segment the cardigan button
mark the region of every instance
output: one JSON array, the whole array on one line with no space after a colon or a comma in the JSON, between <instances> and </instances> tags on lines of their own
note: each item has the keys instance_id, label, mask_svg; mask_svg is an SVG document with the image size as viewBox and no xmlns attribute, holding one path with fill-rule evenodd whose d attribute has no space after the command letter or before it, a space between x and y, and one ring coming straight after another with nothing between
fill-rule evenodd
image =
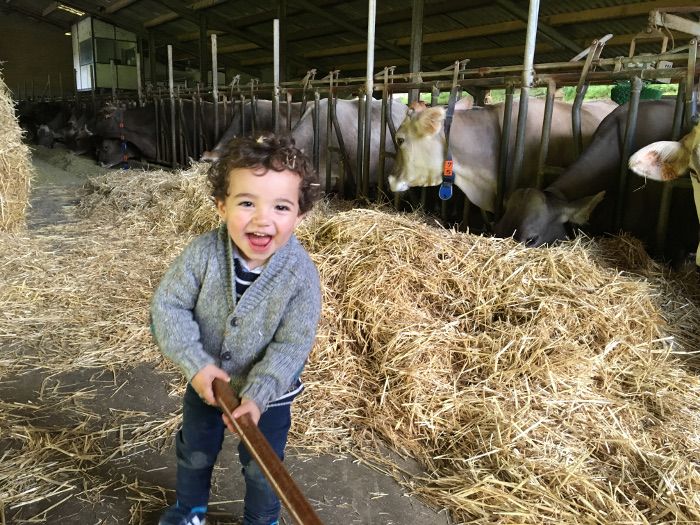
<instances>
[{"instance_id":1,"label":"cardigan button","mask_svg":"<svg viewBox=\"0 0 700 525\"><path fill-rule=\"evenodd\" d=\"M226 361L231 359L231 353L227 351L222 354L221 355L221 359Z\"/></svg>"},{"instance_id":2,"label":"cardigan button","mask_svg":"<svg viewBox=\"0 0 700 525\"><path fill-rule=\"evenodd\" d=\"M232 317L230 321L230 325L233 327L235 327L237 326L239 321L237 317Z\"/></svg>"}]
</instances>

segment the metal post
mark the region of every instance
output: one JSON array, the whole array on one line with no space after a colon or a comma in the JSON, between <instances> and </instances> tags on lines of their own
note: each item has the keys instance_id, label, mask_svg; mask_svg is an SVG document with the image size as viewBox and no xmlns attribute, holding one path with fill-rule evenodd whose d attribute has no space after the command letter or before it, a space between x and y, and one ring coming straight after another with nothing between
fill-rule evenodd
<instances>
[{"instance_id":1,"label":"metal post","mask_svg":"<svg viewBox=\"0 0 700 525\"><path fill-rule=\"evenodd\" d=\"M424 4L424 0L413 0L412 13L411 38L410 57L410 72L416 76L421 70L422 48L423 20ZM419 99L420 93L419 89L410 89L408 95L408 105Z\"/></svg>"},{"instance_id":2,"label":"metal post","mask_svg":"<svg viewBox=\"0 0 700 525\"><path fill-rule=\"evenodd\" d=\"M525 133L528 109L529 88L534 84L534 55L538 20L539 4L539 0L530 0L526 38L526 45L522 76L522 80L516 138L512 171L511 176L512 182L510 186L512 189L518 187L522 168L525 145Z\"/></svg>"},{"instance_id":3,"label":"metal post","mask_svg":"<svg viewBox=\"0 0 700 525\"><path fill-rule=\"evenodd\" d=\"M280 38L279 19L275 18L273 21L273 73L274 77L273 84L273 127L275 134L279 134L279 119L280 73Z\"/></svg>"},{"instance_id":4,"label":"metal post","mask_svg":"<svg viewBox=\"0 0 700 525\"><path fill-rule=\"evenodd\" d=\"M140 108L143 104L142 89L142 84L141 57L140 53L136 53L136 58L137 80L137 88L138 104Z\"/></svg>"},{"instance_id":5,"label":"metal post","mask_svg":"<svg viewBox=\"0 0 700 525\"><path fill-rule=\"evenodd\" d=\"M619 176L618 195L617 193L615 220L615 227L617 231L622 228L626 202L626 192L628 176L628 161L633 147L637 121L639 102L643 83L639 77L633 77L632 86L628 109L628 116L622 153Z\"/></svg>"},{"instance_id":6,"label":"metal post","mask_svg":"<svg viewBox=\"0 0 700 525\"><path fill-rule=\"evenodd\" d=\"M544 185L545 167L548 154L549 143L551 132L551 126L553 111L555 92L556 94L556 84L553 78L548 79L545 106L542 129L540 146L538 160L538 167L536 183L536 188L541 189Z\"/></svg>"},{"instance_id":7,"label":"metal post","mask_svg":"<svg viewBox=\"0 0 700 525\"><path fill-rule=\"evenodd\" d=\"M365 95L366 99L365 110L365 125L362 144L363 160L363 164L362 168L358 167L361 175L359 179L361 182L362 194L367 197L369 193L369 176L370 154L371 126L373 103L373 93L374 89L373 82L375 34L376 24L376 0L369 0L368 16L367 59L366 80Z\"/></svg>"},{"instance_id":8,"label":"metal post","mask_svg":"<svg viewBox=\"0 0 700 525\"><path fill-rule=\"evenodd\" d=\"M499 168L497 184L497 191L495 207L496 218L500 218L503 210L503 199L505 192L505 185L509 160L509 152L510 132L512 116L512 110L514 91L513 83L509 83L506 87L503 118L501 136L501 143L499 155Z\"/></svg>"},{"instance_id":9,"label":"metal post","mask_svg":"<svg viewBox=\"0 0 700 525\"><path fill-rule=\"evenodd\" d=\"M333 137L332 130L332 119L334 92L334 82L335 72L333 71L329 73L330 77L329 82L329 89L327 101L327 112L326 135L325 170L326 182L326 188L331 188L332 179L331 172L332 138ZM344 181L339 179L339 187L341 192L344 192Z\"/></svg>"},{"instance_id":10,"label":"metal post","mask_svg":"<svg viewBox=\"0 0 700 525\"><path fill-rule=\"evenodd\" d=\"M176 168L176 144L175 121L175 110L174 87L173 73L172 50L172 45L167 45L168 63L168 75L169 87L170 109L171 118L170 122L171 136L171 147L172 145L170 162L172 168Z\"/></svg>"},{"instance_id":11,"label":"metal post","mask_svg":"<svg viewBox=\"0 0 700 525\"><path fill-rule=\"evenodd\" d=\"M216 144L219 138L219 122L218 99L218 73L217 50L217 34L211 34L212 72L212 92L214 115L214 132L213 143Z\"/></svg>"},{"instance_id":12,"label":"metal post","mask_svg":"<svg viewBox=\"0 0 700 525\"><path fill-rule=\"evenodd\" d=\"M697 57L697 46L698 42L697 38L690 39L688 50L688 63L686 81L686 90L685 116L683 128L685 133L689 133L693 126L692 119L695 110L693 97L694 89L695 68Z\"/></svg>"},{"instance_id":13,"label":"metal post","mask_svg":"<svg viewBox=\"0 0 700 525\"><path fill-rule=\"evenodd\" d=\"M63 91L62 76L61 72L58 73L59 91L59 96L62 101L63 99Z\"/></svg>"},{"instance_id":14,"label":"metal post","mask_svg":"<svg viewBox=\"0 0 700 525\"><path fill-rule=\"evenodd\" d=\"M320 116L320 95L317 89L314 92L314 103L313 126L313 165L315 171L318 175L320 167ZM326 193L330 192L331 188L326 185L325 190Z\"/></svg>"}]
</instances>

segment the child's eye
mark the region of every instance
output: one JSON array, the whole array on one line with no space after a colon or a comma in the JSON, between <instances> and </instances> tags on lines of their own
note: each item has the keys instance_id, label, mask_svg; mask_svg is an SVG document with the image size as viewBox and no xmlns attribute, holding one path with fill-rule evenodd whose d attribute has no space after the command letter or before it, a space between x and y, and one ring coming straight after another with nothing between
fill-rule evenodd
<instances>
[{"instance_id":1,"label":"child's eye","mask_svg":"<svg viewBox=\"0 0 700 525\"><path fill-rule=\"evenodd\" d=\"M240 206L245 207L249 207L253 206L253 203L250 201L241 201L237 204Z\"/></svg>"},{"instance_id":2,"label":"child's eye","mask_svg":"<svg viewBox=\"0 0 700 525\"><path fill-rule=\"evenodd\" d=\"M278 205L276 205L276 209L279 211L288 211L291 209L290 206L282 204Z\"/></svg>"}]
</instances>

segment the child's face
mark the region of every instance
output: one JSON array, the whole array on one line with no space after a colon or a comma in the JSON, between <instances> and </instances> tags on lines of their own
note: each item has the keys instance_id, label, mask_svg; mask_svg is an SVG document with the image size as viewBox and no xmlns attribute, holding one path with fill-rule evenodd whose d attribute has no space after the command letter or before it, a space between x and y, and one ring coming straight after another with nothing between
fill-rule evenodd
<instances>
[{"instance_id":1,"label":"child's face","mask_svg":"<svg viewBox=\"0 0 700 525\"><path fill-rule=\"evenodd\" d=\"M263 176L255 175L250 168L233 169L229 175L228 195L224 201L217 201L217 209L220 217L226 224L229 235L248 265L251 269L261 266L278 250L287 243L303 216L299 212L299 195L301 178L296 174L287 170L279 172L270 169Z\"/></svg>"}]
</instances>

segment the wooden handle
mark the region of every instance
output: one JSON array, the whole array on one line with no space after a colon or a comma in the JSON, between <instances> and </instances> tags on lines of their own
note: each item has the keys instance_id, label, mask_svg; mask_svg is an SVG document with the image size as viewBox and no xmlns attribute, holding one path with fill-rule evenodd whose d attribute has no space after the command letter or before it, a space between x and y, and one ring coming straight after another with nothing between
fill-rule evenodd
<instances>
[{"instance_id":1,"label":"wooden handle","mask_svg":"<svg viewBox=\"0 0 700 525\"><path fill-rule=\"evenodd\" d=\"M232 412L240 403L231 386L226 382L220 379L215 379L213 385L214 394L220 408L230 419L241 440L249 451L253 459L257 462L268 481L282 502L298 525L323 525L315 511L291 477L281 461L257 426L247 413L235 420L232 416Z\"/></svg>"}]
</instances>

